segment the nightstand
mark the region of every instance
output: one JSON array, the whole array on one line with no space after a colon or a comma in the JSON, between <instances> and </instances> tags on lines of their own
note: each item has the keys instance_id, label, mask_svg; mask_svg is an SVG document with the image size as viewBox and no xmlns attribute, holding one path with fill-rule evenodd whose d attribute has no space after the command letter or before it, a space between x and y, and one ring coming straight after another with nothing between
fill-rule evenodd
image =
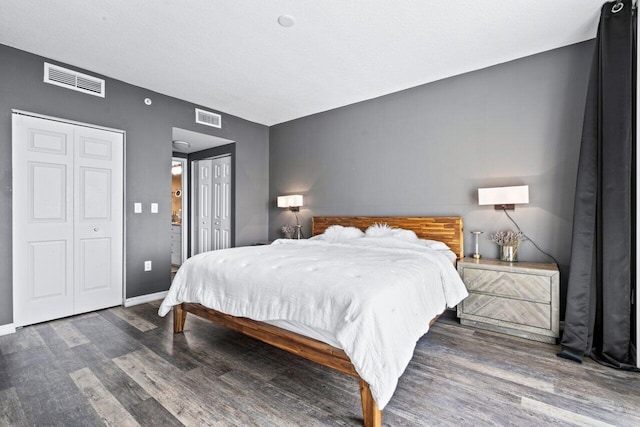
<instances>
[{"instance_id":1,"label":"nightstand","mask_svg":"<svg viewBox=\"0 0 640 427\"><path fill-rule=\"evenodd\" d=\"M542 342L555 343L559 335L559 272L556 263L516 262L512 263L491 259L482 259L464 258L458 262L457 268L469 292L469 296L457 306L457 314L461 324L504 333Z\"/></svg>"}]
</instances>

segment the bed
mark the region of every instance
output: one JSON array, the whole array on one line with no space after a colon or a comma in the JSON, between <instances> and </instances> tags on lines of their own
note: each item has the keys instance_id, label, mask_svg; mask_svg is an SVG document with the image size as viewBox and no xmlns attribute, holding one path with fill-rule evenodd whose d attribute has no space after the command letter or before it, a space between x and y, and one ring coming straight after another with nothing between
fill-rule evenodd
<instances>
[{"instance_id":1,"label":"bed","mask_svg":"<svg viewBox=\"0 0 640 427\"><path fill-rule=\"evenodd\" d=\"M230 252L201 254L190 259L180 270L159 310L161 316L173 311L174 333L183 332L187 313L213 321L284 350L351 376L359 380L364 426L381 426L382 410L412 355L415 343L428 329L447 306L455 306L467 293L452 265L462 256L463 246L462 218L456 217L314 217L312 221L312 238L307 241L275 241L271 247L236 248ZM405 243L382 235L382 239L354 239L346 241L326 241L339 230L342 236L358 232L353 227L363 231L376 224L385 224L395 230L409 230L422 240ZM404 274L420 277L422 281L433 282L439 273L442 283L433 287L438 292L442 288L443 296L424 298L422 285L406 284L396 276ZM395 298L417 319L417 326L409 325L395 313L395 308L387 310L391 320L378 318L387 306L396 307ZM276 287L268 297L256 296L242 286L254 281L262 288ZM207 282L234 282L231 287L209 286ZM342 310L337 315L323 314L327 306ZM395 340L401 338L413 345L396 347ZM352 269L350 265L361 263L365 266L362 273ZM355 293L362 297L364 302L356 304L351 299ZM436 242L443 242L447 246L448 259L444 253ZM422 264L433 264L428 273L422 271ZM348 286L342 284L343 276L351 276ZM306 268L304 277L292 270ZM323 304L319 298L331 298L331 303ZM392 289L385 285L392 282L400 287ZM309 286L298 295L296 289ZM266 298L256 305L254 299ZM272 271L275 278L265 279ZM379 260L392 262L389 267ZM225 271L225 264L234 266ZM340 291L350 295L344 298ZM285 315L291 320L284 323Z\"/></svg>"}]
</instances>

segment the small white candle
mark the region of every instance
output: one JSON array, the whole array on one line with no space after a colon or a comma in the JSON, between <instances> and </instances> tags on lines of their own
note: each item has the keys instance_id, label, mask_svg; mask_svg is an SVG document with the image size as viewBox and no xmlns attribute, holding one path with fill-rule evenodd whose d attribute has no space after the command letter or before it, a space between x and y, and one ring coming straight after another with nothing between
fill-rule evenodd
<instances>
[{"instance_id":1,"label":"small white candle","mask_svg":"<svg viewBox=\"0 0 640 427\"><path fill-rule=\"evenodd\" d=\"M481 256L479 252L479 235L484 233L482 232L484 231L471 231L471 234L475 235L474 236L474 241L475 251L472 257L478 259L482 257Z\"/></svg>"}]
</instances>

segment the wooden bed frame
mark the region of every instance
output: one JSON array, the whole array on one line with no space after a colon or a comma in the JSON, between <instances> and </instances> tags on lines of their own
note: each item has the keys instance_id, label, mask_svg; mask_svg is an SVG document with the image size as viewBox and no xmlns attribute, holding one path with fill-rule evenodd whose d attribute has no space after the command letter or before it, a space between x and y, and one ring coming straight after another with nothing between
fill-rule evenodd
<instances>
[{"instance_id":1,"label":"wooden bed frame","mask_svg":"<svg viewBox=\"0 0 640 427\"><path fill-rule=\"evenodd\" d=\"M342 350L311 338L264 323L245 318L236 317L219 312L194 303L183 303L173 307L174 333L183 333L187 312L220 324L254 338L322 365L359 379L364 427L380 427L382 422L382 414L372 397L369 385L359 376L349 358ZM331 225L354 226L364 230L369 226L376 223L385 223L391 226L412 230L421 238L444 241L460 259L463 255L463 225L461 217L314 217L312 221L312 235L320 234ZM437 316L430 321L430 326L437 320Z\"/></svg>"}]
</instances>

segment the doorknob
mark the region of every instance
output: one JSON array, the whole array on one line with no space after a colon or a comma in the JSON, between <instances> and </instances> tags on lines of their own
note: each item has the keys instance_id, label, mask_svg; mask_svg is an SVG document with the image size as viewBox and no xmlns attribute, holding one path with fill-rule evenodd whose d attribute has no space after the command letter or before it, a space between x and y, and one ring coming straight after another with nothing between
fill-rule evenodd
<instances>
[{"instance_id":1,"label":"doorknob","mask_svg":"<svg viewBox=\"0 0 640 427\"><path fill-rule=\"evenodd\" d=\"M101 229L98 227L94 227L93 230L95 232L97 232Z\"/></svg>"}]
</instances>

